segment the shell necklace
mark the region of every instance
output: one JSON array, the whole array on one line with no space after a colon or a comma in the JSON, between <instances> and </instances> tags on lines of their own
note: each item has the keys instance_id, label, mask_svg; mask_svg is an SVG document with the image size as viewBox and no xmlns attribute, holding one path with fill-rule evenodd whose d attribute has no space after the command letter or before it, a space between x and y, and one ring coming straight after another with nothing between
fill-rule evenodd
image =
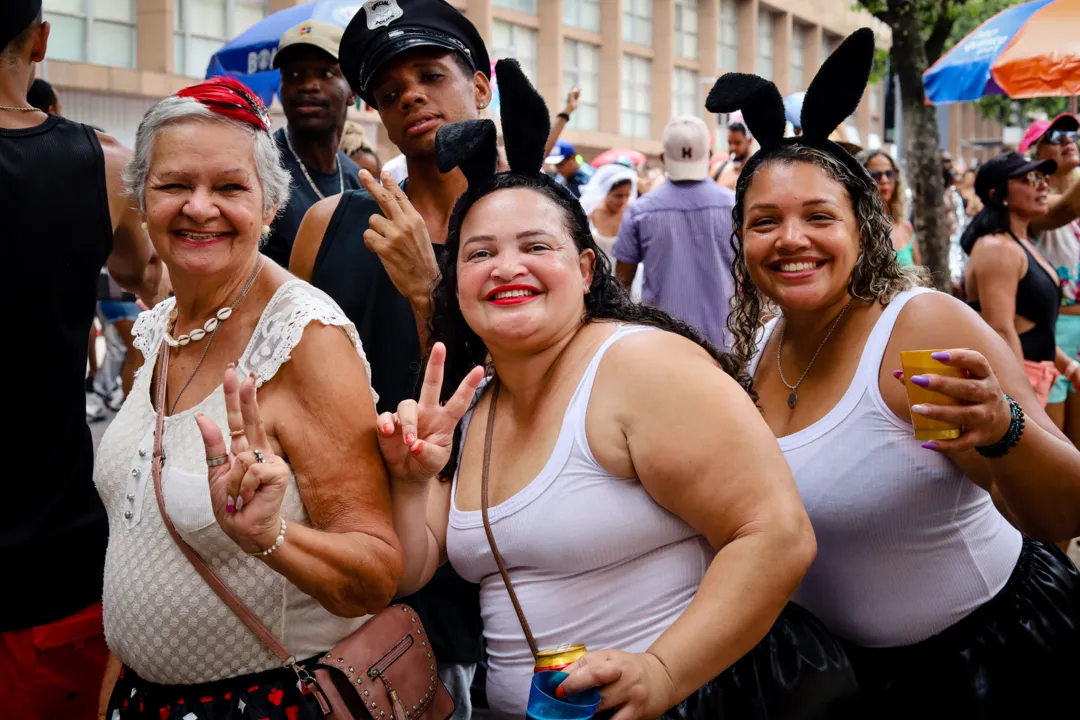
<instances>
[{"instance_id":1,"label":"shell necklace","mask_svg":"<svg viewBox=\"0 0 1080 720\"><path fill-rule=\"evenodd\" d=\"M175 307L168 313L168 324L164 339L170 347L175 348L185 346L192 342L199 342L208 336L212 337L222 322L227 320L249 291L254 281L264 265L265 259L260 256L247 282L233 303L220 309L209 319L205 322L203 328L198 328L187 334L182 334L176 338L172 338L171 331L175 325L179 313Z\"/></svg>"}]
</instances>

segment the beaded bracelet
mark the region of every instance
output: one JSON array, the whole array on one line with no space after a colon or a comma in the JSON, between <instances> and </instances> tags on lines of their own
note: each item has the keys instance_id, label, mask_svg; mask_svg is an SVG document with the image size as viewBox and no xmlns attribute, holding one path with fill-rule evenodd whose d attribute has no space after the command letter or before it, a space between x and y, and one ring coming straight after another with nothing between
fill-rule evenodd
<instances>
[{"instance_id":1,"label":"beaded bracelet","mask_svg":"<svg viewBox=\"0 0 1080 720\"><path fill-rule=\"evenodd\" d=\"M276 538L273 544L267 549L263 551L249 554L254 557L262 557L267 556L274 552L279 547L284 544L286 532L286 521L281 517L281 529L280 533Z\"/></svg>"},{"instance_id":2,"label":"beaded bracelet","mask_svg":"<svg viewBox=\"0 0 1080 720\"><path fill-rule=\"evenodd\" d=\"M1008 429L1002 439L992 445L975 447L976 451L985 458L994 459L1005 456L1013 447L1017 445L1024 431L1025 423L1024 411L1017 402L1006 393L1005 398L1009 403L1012 418Z\"/></svg>"}]
</instances>

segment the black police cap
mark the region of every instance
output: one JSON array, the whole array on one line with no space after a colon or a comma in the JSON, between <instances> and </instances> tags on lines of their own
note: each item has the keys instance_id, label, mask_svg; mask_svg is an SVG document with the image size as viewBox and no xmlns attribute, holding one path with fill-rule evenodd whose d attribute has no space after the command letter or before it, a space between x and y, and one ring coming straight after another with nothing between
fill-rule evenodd
<instances>
[{"instance_id":1,"label":"black police cap","mask_svg":"<svg viewBox=\"0 0 1080 720\"><path fill-rule=\"evenodd\" d=\"M473 70L481 72L490 79L490 61L482 38L472 23L460 12L442 0L367 0L346 28L340 47L339 60L342 71L354 91L372 107L377 105L372 91L371 82L377 72L389 61L403 52L420 47L436 47L459 53Z\"/></svg>"}]
</instances>

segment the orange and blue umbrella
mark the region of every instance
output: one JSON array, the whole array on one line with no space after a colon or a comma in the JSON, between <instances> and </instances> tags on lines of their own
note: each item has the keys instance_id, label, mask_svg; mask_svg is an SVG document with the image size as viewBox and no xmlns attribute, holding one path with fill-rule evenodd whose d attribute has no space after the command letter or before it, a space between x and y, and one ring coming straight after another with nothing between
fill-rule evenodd
<instances>
[{"instance_id":1,"label":"orange and blue umbrella","mask_svg":"<svg viewBox=\"0 0 1080 720\"><path fill-rule=\"evenodd\" d=\"M928 101L935 104L974 101L984 96L1005 94L1015 98L1080 95L1080 0L1032 0L1000 12L967 36L924 73L923 79Z\"/></svg>"},{"instance_id":2,"label":"orange and blue umbrella","mask_svg":"<svg viewBox=\"0 0 1080 720\"><path fill-rule=\"evenodd\" d=\"M363 3L356 0L318 0L282 10L268 16L219 49L209 61L206 78L229 74L245 83L267 106L280 89L280 73L272 68L272 61L282 35L289 29L305 21L314 19L346 27Z\"/></svg>"}]
</instances>

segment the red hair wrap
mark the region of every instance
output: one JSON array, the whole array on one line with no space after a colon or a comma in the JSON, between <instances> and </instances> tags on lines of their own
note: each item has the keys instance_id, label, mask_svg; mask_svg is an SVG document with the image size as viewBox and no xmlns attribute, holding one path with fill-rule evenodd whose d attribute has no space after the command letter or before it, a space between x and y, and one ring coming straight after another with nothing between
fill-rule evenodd
<instances>
[{"instance_id":1,"label":"red hair wrap","mask_svg":"<svg viewBox=\"0 0 1080 720\"><path fill-rule=\"evenodd\" d=\"M177 97L192 98L216 114L266 132L270 132L270 117L266 108L256 95L241 82L230 76L220 76L183 89L176 93Z\"/></svg>"}]
</instances>

